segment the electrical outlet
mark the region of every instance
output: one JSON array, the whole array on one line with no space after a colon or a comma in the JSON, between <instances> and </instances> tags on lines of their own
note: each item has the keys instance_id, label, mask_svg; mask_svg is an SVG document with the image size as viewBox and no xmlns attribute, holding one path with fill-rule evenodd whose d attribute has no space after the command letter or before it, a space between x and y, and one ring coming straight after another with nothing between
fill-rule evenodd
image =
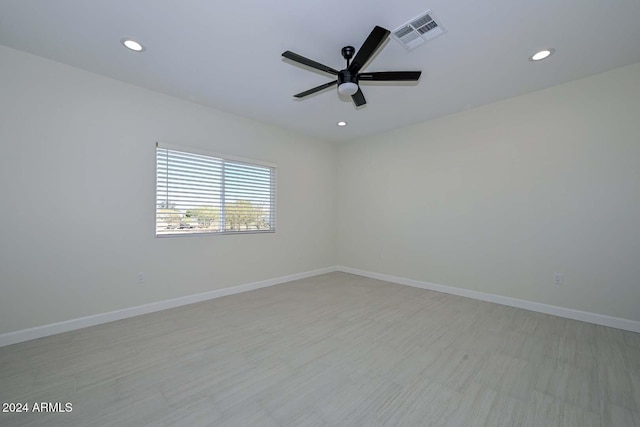
<instances>
[{"instance_id":1,"label":"electrical outlet","mask_svg":"<svg viewBox=\"0 0 640 427\"><path fill-rule=\"evenodd\" d=\"M564 280L564 276L562 274L558 273L554 273L553 278L553 282L555 285L559 285L563 284Z\"/></svg>"},{"instance_id":2,"label":"electrical outlet","mask_svg":"<svg viewBox=\"0 0 640 427\"><path fill-rule=\"evenodd\" d=\"M137 280L136 280L138 284L144 283L145 279L144 274L145 273L139 272L137 274Z\"/></svg>"}]
</instances>

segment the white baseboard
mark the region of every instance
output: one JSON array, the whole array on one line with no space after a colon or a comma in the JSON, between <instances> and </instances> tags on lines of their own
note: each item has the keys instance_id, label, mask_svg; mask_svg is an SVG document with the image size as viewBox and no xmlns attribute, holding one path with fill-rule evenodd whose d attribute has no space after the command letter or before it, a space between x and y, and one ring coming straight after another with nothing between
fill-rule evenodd
<instances>
[{"instance_id":1,"label":"white baseboard","mask_svg":"<svg viewBox=\"0 0 640 427\"><path fill-rule=\"evenodd\" d=\"M138 306L35 327L8 333L0 334L0 347L105 323L217 298L262 288L332 272L339 271L408 286L451 294L557 316L630 331L640 333L640 322L636 321L545 304L460 288L436 284L379 273L371 272L343 266L334 266L280 277L212 291Z\"/></svg>"},{"instance_id":2,"label":"white baseboard","mask_svg":"<svg viewBox=\"0 0 640 427\"><path fill-rule=\"evenodd\" d=\"M59 322L7 333L0 334L0 347L70 331L145 314L231 295L289 282L336 271L336 266L319 269L241 285L177 298L123 309Z\"/></svg>"},{"instance_id":3,"label":"white baseboard","mask_svg":"<svg viewBox=\"0 0 640 427\"><path fill-rule=\"evenodd\" d=\"M460 288L431 283L384 274L366 271L348 267L338 266L335 270L357 275L418 288L441 292L523 309L557 316L624 330L640 333L640 322L632 320L620 318L540 303Z\"/></svg>"}]
</instances>

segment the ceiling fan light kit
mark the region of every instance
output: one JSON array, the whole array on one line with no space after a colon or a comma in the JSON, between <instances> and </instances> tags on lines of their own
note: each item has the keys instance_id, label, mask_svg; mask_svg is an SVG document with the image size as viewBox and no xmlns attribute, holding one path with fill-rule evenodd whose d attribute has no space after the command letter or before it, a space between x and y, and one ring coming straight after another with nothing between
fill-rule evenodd
<instances>
[{"instance_id":1,"label":"ceiling fan light kit","mask_svg":"<svg viewBox=\"0 0 640 427\"><path fill-rule=\"evenodd\" d=\"M343 95L351 96L356 108L366 104L366 100L359 85L359 81L418 81L422 71L398 71L382 72L360 73L361 70L382 46L389 36L390 31L376 25L356 54L354 46L344 46L341 51L343 57L347 62L347 67L339 71L290 51L285 51L282 56L293 61L324 72L336 76L335 80L294 95L297 98L302 98L338 84L338 92Z\"/></svg>"},{"instance_id":2,"label":"ceiling fan light kit","mask_svg":"<svg viewBox=\"0 0 640 427\"><path fill-rule=\"evenodd\" d=\"M338 88L339 93L346 96L351 96L355 94L358 90L358 86L356 83L352 82L344 82L339 85Z\"/></svg>"}]
</instances>

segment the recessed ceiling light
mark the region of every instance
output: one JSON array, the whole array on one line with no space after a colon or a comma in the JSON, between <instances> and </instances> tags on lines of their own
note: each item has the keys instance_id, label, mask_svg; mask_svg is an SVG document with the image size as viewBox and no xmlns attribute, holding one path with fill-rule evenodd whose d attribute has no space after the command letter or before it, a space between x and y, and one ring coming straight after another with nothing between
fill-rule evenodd
<instances>
[{"instance_id":1,"label":"recessed ceiling light","mask_svg":"<svg viewBox=\"0 0 640 427\"><path fill-rule=\"evenodd\" d=\"M129 49L136 52L140 52L145 50L144 46L134 40L126 38L123 38L121 41L122 44Z\"/></svg>"},{"instance_id":2,"label":"recessed ceiling light","mask_svg":"<svg viewBox=\"0 0 640 427\"><path fill-rule=\"evenodd\" d=\"M555 52L556 51L552 48L547 48L549 49L544 49L537 52L531 56L529 58L530 61L539 61L547 58Z\"/></svg>"},{"instance_id":3,"label":"recessed ceiling light","mask_svg":"<svg viewBox=\"0 0 640 427\"><path fill-rule=\"evenodd\" d=\"M337 124L339 127L343 127L347 125L348 123L344 121L341 121L337 122Z\"/></svg>"}]
</instances>

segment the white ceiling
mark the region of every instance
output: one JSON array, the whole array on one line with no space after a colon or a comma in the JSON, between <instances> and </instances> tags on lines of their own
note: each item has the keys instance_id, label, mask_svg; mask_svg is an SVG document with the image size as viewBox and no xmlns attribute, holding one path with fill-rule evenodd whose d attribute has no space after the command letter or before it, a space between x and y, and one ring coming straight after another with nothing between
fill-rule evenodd
<instances>
[{"instance_id":1,"label":"white ceiling","mask_svg":"<svg viewBox=\"0 0 640 427\"><path fill-rule=\"evenodd\" d=\"M505 0L407 1L335 0L312 1L278 0L248 0L233 2L193 0L1 0L0 5L0 44L41 56L153 90L332 141L347 141L430 119L640 61L640 0ZM410 52L391 39L367 67L365 71L423 70L418 85L361 84L368 104L356 110L349 98L341 99L334 88L297 101L291 95L332 80L330 76L282 60L281 53L287 49L337 69L345 68L339 49L348 44L358 49L376 24L392 30L430 8L449 32ZM120 46L122 37L131 37L146 45L146 51L138 55ZM557 49L547 61L532 64L527 57L544 46ZM350 123L343 129L335 125L341 119Z\"/></svg>"}]
</instances>

